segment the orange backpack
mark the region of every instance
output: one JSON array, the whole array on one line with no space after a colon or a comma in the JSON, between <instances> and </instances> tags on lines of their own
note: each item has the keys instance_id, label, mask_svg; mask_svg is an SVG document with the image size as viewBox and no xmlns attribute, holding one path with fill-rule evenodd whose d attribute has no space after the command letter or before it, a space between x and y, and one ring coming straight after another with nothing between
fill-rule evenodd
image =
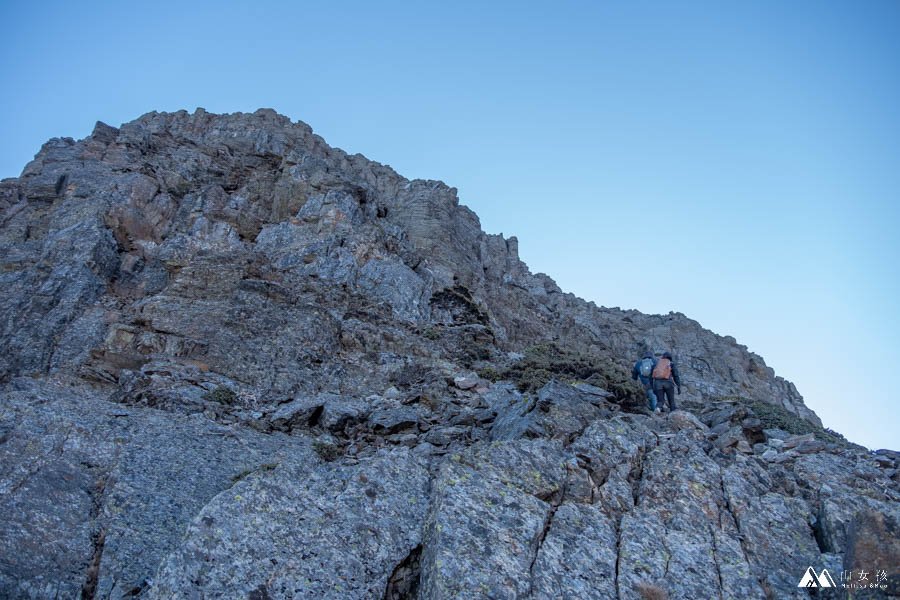
<instances>
[{"instance_id":1,"label":"orange backpack","mask_svg":"<svg viewBox=\"0 0 900 600\"><path fill-rule=\"evenodd\" d=\"M667 358L661 358L658 362L652 373L652 377L655 379L670 379L672 374L671 361Z\"/></svg>"}]
</instances>

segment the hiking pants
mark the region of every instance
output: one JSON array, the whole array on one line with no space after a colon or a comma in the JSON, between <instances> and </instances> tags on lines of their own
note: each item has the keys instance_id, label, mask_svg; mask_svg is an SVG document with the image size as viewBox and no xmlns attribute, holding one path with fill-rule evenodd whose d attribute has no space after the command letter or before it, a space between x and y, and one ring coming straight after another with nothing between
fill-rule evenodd
<instances>
[{"instance_id":1,"label":"hiking pants","mask_svg":"<svg viewBox=\"0 0 900 600\"><path fill-rule=\"evenodd\" d=\"M647 395L648 403L649 407L651 411L655 411L657 406L657 397L653 389L652 384L648 382L644 387Z\"/></svg>"},{"instance_id":2,"label":"hiking pants","mask_svg":"<svg viewBox=\"0 0 900 600\"><path fill-rule=\"evenodd\" d=\"M664 408L666 404L666 395L668 398L669 411L673 411L677 410L675 398L675 387L674 382L670 379L654 379L652 387L656 395L658 400Z\"/></svg>"}]
</instances>

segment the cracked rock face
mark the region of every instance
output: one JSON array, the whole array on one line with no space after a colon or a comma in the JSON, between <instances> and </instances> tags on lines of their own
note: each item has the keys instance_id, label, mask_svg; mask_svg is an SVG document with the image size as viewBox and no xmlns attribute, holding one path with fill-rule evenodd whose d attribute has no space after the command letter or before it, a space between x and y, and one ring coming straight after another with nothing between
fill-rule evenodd
<instances>
[{"instance_id":1,"label":"cracked rock face","mask_svg":"<svg viewBox=\"0 0 900 600\"><path fill-rule=\"evenodd\" d=\"M215 498L200 511L187 530L184 540L160 569L156 583L148 598L190 598L199 595L213 597L256 594L264 597L369 598L383 594L393 568L421 541L420 527L428 502L428 471L407 449L394 449L350 466L334 464L313 471L297 465L280 465L266 473L250 476Z\"/></svg>"},{"instance_id":2,"label":"cracked rock face","mask_svg":"<svg viewBox=\"0 0 900 600\"><path fill-rule=\"evenodd\" d=\"M884 588L864 592L878 598L898 589L898 453L870 453L824 429L793 387L732 339L715 335L680 314L656 316L599 307L564 293L545 275L531 273L517 257L517 241L482 233L477 217L441 182L406 180L387 167L328 146L307 127L264 109L252 114L214 115L201 111L148 115L116 129L100 123L86 140L51 139L18 178L0 184L0 597L21 598L736 598L807 598L797 584L807 569L885 571ZM674 414L650 416L626 379L632 362L645 349L674 351L687 387Z\"/></svg>"}]
</instances>

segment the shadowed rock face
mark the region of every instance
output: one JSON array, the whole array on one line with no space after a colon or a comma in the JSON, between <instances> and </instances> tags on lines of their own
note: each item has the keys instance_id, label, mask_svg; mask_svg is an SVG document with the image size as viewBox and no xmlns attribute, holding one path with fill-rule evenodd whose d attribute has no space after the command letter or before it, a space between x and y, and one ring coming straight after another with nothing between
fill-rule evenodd
<instances>
[{"instance_id":1,"label":"shadowed rock face","mask_svg":"<svg viewBox=\"0 0 900 600\"><path fill-rule=\"evenodd\" d=\"M827 432L794 388L731 338L717 336L682 315L655 316L594 306L560 290L546 275L533 275L517 257L517 241L481 232L477 217L441 182L405 180L389 168L329 147L307 127L264 109L252 114L212 115L201 111L146 115L117 129L101 124L85 140L51 139L19 178L0 182L0 597L489 598L806 597L796 586L807 568L885 570L896 588L896 544L881 543L897 532L897 453L870 454ZM630 363L645 348L674 351L686 384L682 410L665 417L647 415L626 379Z\"/></svg>"}]
</instances>

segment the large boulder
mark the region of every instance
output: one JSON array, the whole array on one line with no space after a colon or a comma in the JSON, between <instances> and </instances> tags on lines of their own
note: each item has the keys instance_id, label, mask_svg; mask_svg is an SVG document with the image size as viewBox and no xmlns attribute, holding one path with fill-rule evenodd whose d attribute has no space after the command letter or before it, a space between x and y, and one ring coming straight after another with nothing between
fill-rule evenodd
<instances>
[{"instance_id":1,"label":"large boulder","mask_svg":"<svg viewBox=\"0 0 900 600\"><path fill-rule=\"evenodd\" d=\"M310 471L305 464L288 463L248 477L212 500L193 520L177 549L164 562L148 598L241 597L278 598L370 598L383 595L392 572L421 544L421 526L427 506L428 475L423 465L406 451L383 452L354 466L331 464Z\"/></svg>"},{"instance_id":2,"label":"large boulder","mask_svg":"<svg viewBox=\"0 0 900 600\"><path fill-rule=\"evenodd\" d=\"M0 520L0 548L6 549L0 561L0 595L25 598L76 597L84 590L86 597L123 597L141 592L151 584L161 560L176 548L187 525L209 501L247 476L289 461L311 470L320 462L307 441L280 435L264 435L245 428L225 428L199 415L185 416L111 403L95 398L87 391L21 381L21 389L0 394L0 459L0 501L5 517Z\"/></svg>"}]
</instances>

